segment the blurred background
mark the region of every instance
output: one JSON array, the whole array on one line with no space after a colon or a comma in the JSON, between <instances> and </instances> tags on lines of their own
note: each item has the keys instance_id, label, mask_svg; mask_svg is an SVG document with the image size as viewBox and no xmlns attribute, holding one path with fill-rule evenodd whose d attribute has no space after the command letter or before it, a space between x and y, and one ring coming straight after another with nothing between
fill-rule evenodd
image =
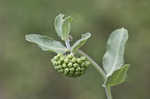
<instances>
[{"instance_id":1,"label":"blurred background","mask_svg":"<svg viewBox=\"0 0 150 99\"><path fill-rule=\"evenodd\" d=\"M50 36L58 40L60 40L56 35L53 25L54 19L59 13L63 13L68 16L69 15L73 17L72 32L73 40L79 39L81 33L90 32L92 33L92 38L88 42L82 49L98 62L100 64L102 64L102 58L104 54L106 46L106 42L109 35L112 31L123 26L129 30L129 40L126 47L125 59L127 64L128 63L132 65L128 73L128 78L127 82L121 85L112 88L113 94L114 99L150 99L150 55L150 13L150 0L0 0L0 99L106 99L104 91L102 87L102 78L95 70L91 65L86 74L79 78L75 79L67 78L59 74L53 70L50 60L55 54L48 52L43 52L35 45L27 42L24 38L25 35L31 33L38 33Z\"/></svg>"}]
</instances>

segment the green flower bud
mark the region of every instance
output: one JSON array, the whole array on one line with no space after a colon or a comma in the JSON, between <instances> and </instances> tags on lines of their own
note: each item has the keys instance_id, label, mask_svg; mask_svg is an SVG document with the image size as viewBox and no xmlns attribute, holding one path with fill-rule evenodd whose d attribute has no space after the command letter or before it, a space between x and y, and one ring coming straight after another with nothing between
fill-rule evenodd
<instances>
[{"instance_id":1,"label":"green flower bud","mask_svg":"<svg viewBox=\"0 0 150 99\"><path fill-rule=\"evenodd\" d=\"M68 67L72 67L74 65L70 62L68 65Z\"/></svg>"},{"instance_id":2,"label":"green flower bud","mask_svg":"<svg viewBox=\"0 0 150 99\"><path fill-rule=\"evenodd\" d=\"M57 70L61 69L61 68L60 64L59 66L58 66L53 67Z\"/></svg>"},{"instance_id":3,"label":"green flower bud","mask_svg":"<svg viewBox=\"0 0 150 99\"><path fill-rule=\"evenodd\" d=\"M64 71L64 74L67 75L69 71L69 69L67 67Z\"/></svg>"},{"instance_id":4,"label":"green flower bud","mask_svg":"<svg viewBox=\"0 0 150 99\"><path fill-rule=\"evenodd\" d=\"M53 59L51 59L52 64L55 60L54 57Z\"/></svg>"},{"instance_id":5,"label":"green flower bud","mask_svg":"<svg viewBox=\"0 0 150 99\"><path fill-rule=\"evenodd\" d=\"M71 61L74 63L76 63L77 60L74 56Z\"/></svg>"},{"instance_id":6,"label":"green flower bud","mask_svg":"<svg viewBox=\"0 0 150 99\"><path fill-rule=\"evenodd\" d=\"M64 62L62 65L63 68L66 68L67 66Z\"/></svg>"},{"instance_id":7,"label":"green flower bud","mask_svg":"<svg viewBox=\"0 0 150 99\"><path fill-rule=\"evenodd\" d=\"M53 66L54 65L57 65L57 62L56 61L52 61Z\"/></svg>"},{"instance_id":8,"label":"green flower bud","mask_svg":"<svg viewBox=\"0 0 150 99\"><path fill-rule=\"evenodd\" d=\"M70 54L66 56L68 57L66 58L72 59L74 56L71 54Z\"/></svg>"},{"instance_id":9,"label":"green flower bud","mask_svg":"<svg viewBox=\"0 0 150 99\"><path fill-rule=\"evenodd\" d=\"M90 62L89 61L85 61L85 67L88 68L90 64Z\"/></svg>"},{"instance_id":10,"label":"green flower bud","mask_svg":"<svg viewBox=\"0 0 150 99\"><path fill-rule=\"evenodd\" d=\"M67 58L65 58L64 61L65 63L69 63L69 59Z\"/></svg>"},{"instance_id":11,"label":"green flower bud","mask_svg":"<svg viewBox=\"0 0 150 99\"><path fill-rule=\"evenodd\" d=\"M86 57L82 56L80 59L80 60L85 61L86 59Z\"/></svg>"},{"instance_id":12,"label":"green flower bud","mask_svg":"<svg viewBox=\"0 0 150 99\"><path fill-rule=\"evenodd\" d=\"M85 61L86 66L87 65L90 65L90 62L89 61Z\"/></svg>"},{"instance_id":13,"label":"green flower bud","mask_svg":"<svg viewBox=\"0 0 150 99\"><path fill-rule=\"evenodd\" d=\"M74 63L73 65L76 69L79 65L77 63Z\"/></svg>"},{"instance_id":14,"label":"green flower bud","mask_svg":"<svg viewBox=\"0 0 150 99\"><path fill-rule=\"evenodd\" d=\"M81 67L84 67L85 65L84 61L81 65Z\"/></svg>"},{"instance_id":15,"label":"green flower bud","mask_svg":"<svg viewBox=\"0 0 150 99\"><path fill-rule=\"evenodd\" d=\"M78 58L79 57L76 57L72 54L65 55L61 54L59 54L55 56L51 61L55 70L58 72L63 74L68 77L78 77L85 73L85 72L87 68L90 63L86 58L87 57L82 56Z\"/></svg>"},{"instance_id":16,"label":"green flower bud","mask_svg":"<svg viewBox=\"0 0 150 99\"><path fill-rule=\"evenodd\" d=\"M83 61L79 58L78 57L77 61L80 65L82 62Z\"/></svg>"},{"instance_id":17,"label":"green flower bud","mask_svg":"<svg viewBox=\"0 0 150 99\"><path fill-rule=\"evenodd\" d=\"M59 73L63 73L64 72L62 68L61 70L58 70Z\"/></svg>"},{"instance_id":18,"label":"green flower bud","mask_svg":"<svg viewBox=\"0 0 150 99\"><path fill-rule=\"evenodd\" d=\"M56 64L61 65L61 61L60 60L56 62L58 63Z\"/></svg>"},{"instance_id":19,"label":"green flower bud","mask_svg":"<svg viewBox=\"0 0 150 99\"><path fill-rule=\"evenodd\" d=\"M76 70L77 71L79 72L81 69L80 67L77 67Z\"/></svg>"},{"instance_id":20,"label":"green flower bud","mask_svg":"<svg viewBox=\"0 0 150 99\"><path fill-rule=\"evenodd\" d=\"M57 57L62 57L64 55L62 54L58 54Z\"/></svg>"},{"instance_id":21,"label":"green flower bud","mask_svg":"<svg viewBox=\"0 0 150 99\"><path fill-rule=\"evenodd\" d=\"M74 73L73 72L76 70L74 68L70 68L70 72Z\"/></svg>"},{"instance_id":22,"label":"green flower bud","mask_svg":"<svg viewBox=\"0 0 150 99\"><path fill-rule=\"evenodd\" d=\"M65 58L64 57L60 57L60 61L64 61Z\"/></svg>"},{"instance_id":23,"label":"green flower bud","mask_svg":"<svg viewBox=\"0 0 150 99\"><path fill-rule=\"evenodd\" d=\"M58 60L58 58L60 57L56 56L52 59L54 60Z\"/></svg>"},{"instance_id":24,"label":"green flower bud","mask_svg":"<svg viewBox=\"0 0 150 99\"><path fill-rule=\"evenodd\" d=\"M59 54L53 58L55 59L53 60L58 60L61 56L61 54Z\"/></svg>"}]
</instances>

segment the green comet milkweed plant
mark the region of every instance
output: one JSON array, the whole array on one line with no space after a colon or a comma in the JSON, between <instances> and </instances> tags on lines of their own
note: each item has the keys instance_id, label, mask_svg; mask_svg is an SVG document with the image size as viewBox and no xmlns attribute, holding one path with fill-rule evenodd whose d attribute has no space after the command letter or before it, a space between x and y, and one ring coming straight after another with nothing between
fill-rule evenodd
<instances>
[{"instance_id":1,"label":"green comet milkweed plant","mask_svg":"<svg viewBox=\"0 0 150 99\"><path fill-rule=\"evenodd\" d=\"M128 39L128 31L124 28L117 29L111 33L111 34L107 42L107 48L103 58L103 68L99 65L90 57L84 52L80 49L87 41L91 36L91 33L86 33L81 35L81 39L77 40L73 45L70 45L70 36L72 19L70 16L66 17L62 14L59 14L55 19L54 26L57 34L61 39L61 40L65 42L65 46L59 41L57 41L47 36L42 35L38 34L29 34L25 36L25 39L30 42L37 44L43 51L51 51L57 53L57 55L52 58L51 61L55 70L60 73L66 76L67 77L72 77L74 78L79 77L85 73L90 63L93 66L103 78L104 80L103 87L104 87L107 98L108 99L112 99L111 91L111 87L114 86L118 85L126 81L127 73L129 66L129 64L125 64L124 61L124 52L126 43Z\"/></svg>"}]
</instances>

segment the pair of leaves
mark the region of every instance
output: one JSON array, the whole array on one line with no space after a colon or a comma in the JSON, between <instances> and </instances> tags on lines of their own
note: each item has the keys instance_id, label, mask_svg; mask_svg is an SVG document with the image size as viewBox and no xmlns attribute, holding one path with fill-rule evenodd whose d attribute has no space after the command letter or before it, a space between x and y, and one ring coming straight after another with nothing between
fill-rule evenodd
<instances>
[{"instance_id":1,"label":"pair of leaves","mask_svg":"<svg viewBox=\"0 0 150 99\"><path fill-rule=\"evenodd\" d=\"M65 41L68 40L70 31L71 30L71 26L72 18L69 16L65 18L64 19L64 15L62 14L58 14L60 15L56 16L54 26L55 24L55 29L57 34L61 39ZM83 33L81 39L76 42L75 43L72 47L71 49L74 53L76 51L86 43L87 39L91 37L91 34L89 33L85 33L84 35Z\"/></svg>"},{"instance_id":2,"label":"pair of leaves","mask_svg":"<svg viewBox=\"0 0 150 99\"><path fill-rule=\"evenodd\" d=\"M69 49L68 49L60 42L52 39L47 36L43 36L38 34L28 34L30 35L26 35L25 38L28 41L36 44L44 51L52 51L58 53L63 53L67 52ZM58 14L60 15L56 16L54 26L55 24L55 29L57 34L61 39L65 41L68 40L69 35L71 27L72 18L69 16L65 18L64 19L64 15L62 14ZM76 42L75 43L71 48L72 49L70 50L74 52L76 51L86 43L87 39L91 37L91 34L89 33L85 33L84 35L83 33L81 39Z\"/></svg>"},{"instance_id":3,"label":"pair of leaves","mask_svg":"<svg viewBox=\"0 0 150 99\"><path fill-rule=\"evenodd\" d=\"M37 44L43 51L52 51L58 53L65 53L67 51L69 50L60 42L55 40L54 40L51 38L50 38L47 36L42 35L38 34L28 34L30 35L26 35L25 38L27 41ZM76 41L74 45L72 47L72 51L74 52L76 51L86 43L87 39L91 37L91 34L89 33L84 33L86 34L82 34L82 36L80 40Z\"/></svg>"},{"instance_id":4,"label":"pair of leaves","mask_svg":"<svg viewBox=\"0 0 150 99\"><path fill-rule=\"evenodd\" d=\"M125 45L128 39L128 31L126 29L122 28L120 29L118 29L113 32L112 33L109 38L107 44L107 50L103 58L103 67L106 73L107 80L104 82L108 85L112 85L111 86L117 85L125 81L127 71L129 66L127 65L124 66L124 55Z\"/></svg>"},{"instance_id":5,"label":"pair of leaves","mask_svg":"<svg viewBox=\"0 0 150 99\"><path fill-rule=\"evenodd\" d=\"M71 26L72 18L69 16L65 18L64 19L64 15L62 14L58 14L60 15L56 16L54 24L57 35L63 40L67 40L69 38L69 34L71 29Z\"/></svg>"}]
</instances>

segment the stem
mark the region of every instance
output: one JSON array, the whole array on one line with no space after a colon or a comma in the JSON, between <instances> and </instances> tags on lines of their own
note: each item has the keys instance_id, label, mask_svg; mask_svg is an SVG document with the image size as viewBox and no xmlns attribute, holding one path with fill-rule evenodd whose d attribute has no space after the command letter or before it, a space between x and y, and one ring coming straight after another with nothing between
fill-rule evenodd
<instances>
[{"instance_id":1,"label":"stem","mask_svg":"<svg viewBox=\"0 0 150 99\"><path fill-rule=\"evenodd\" d=\"M87 57L87 58L92 64L95 68L102 76L105 80L106 78L106 77L105 73L101 67L89 56L81 50L78 50L78 53L86 57Z\"/></svg>"},{"instance_id":2,"label":"stem","mask_svg":"<svg viewBox=\"0 0 150 99\"><path fill-rule=\"evenodd\" d=\"M65 41L66 46L70 51L71 49L70 44L70 40L68 39L66 40Z\"/></svg>"},{"instance_id":3,"label":"stem","mask_svg":"<svg viewBox=\"0 0 150 99\"><path fill-rule=\"evenodd\" d=\"M106 80L107 78L105 73L101 67L89 56L81 50L78 50L78 53L86 57L87 57L87 58L98 72L102 75L103 79ZM107 98L108 99L112 99L111 91L111 87L106 85L104 85L105 91Z\"/></svg>"},{"instance_id":4,"label":"stem","mask_svg":"<svg viewBox=\"0 0 150 99\"><path fill-rule=\"evenodd\" d=\"M109 86L108 86L103 87L105 88L105 92L107 97L107 99L112 99L111 91L111 87Z\"/></svg>"}]
</instances>

